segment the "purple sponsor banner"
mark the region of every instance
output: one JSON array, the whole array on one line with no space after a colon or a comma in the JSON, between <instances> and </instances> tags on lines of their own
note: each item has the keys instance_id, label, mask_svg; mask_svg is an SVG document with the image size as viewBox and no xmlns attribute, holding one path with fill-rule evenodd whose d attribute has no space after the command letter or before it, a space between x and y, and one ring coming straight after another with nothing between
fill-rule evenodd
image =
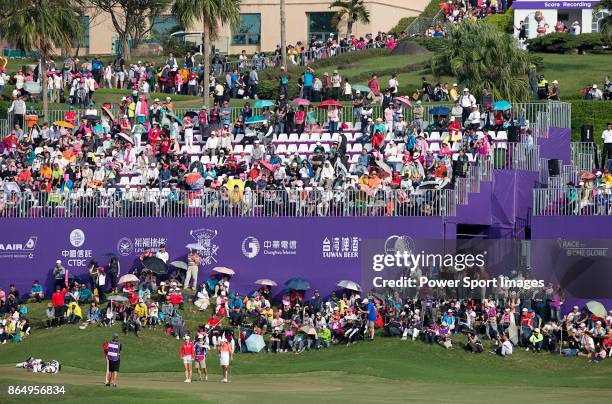
<instances>
[{"instance_id":1,"label":"purple sponsor banner","mask_svg":"<svg viewBox=\"0 0 612 404\"><path fill-rule=\"evenodd\" d=\"M572 0L568 1L517 1L513 2L512 7L516 10L525 9L529 10L552 9L593 9L597 7L599 1L591 1Z\"/></svg>"},{"instance_id":2,"label":"purple sponsor banner","mask_svg":"<svg viewBox=\"0 0 612 404\"><path fill-rule=\"evenodd\" d=\"M56 260L60 259L71 274L87 280L86 269L90 260L95 259L103 266L107 266L110 254L116 254L120 259L122 275L138 265L139 253L148 247L155 250L164 242L172 260L186 261L186 244L199 243L203 248L202 254L204 263L200 270L198 282L203 282L215 265L233 268L237 274L232 280L232 286L242 294L256 290L255 280L262 278L274 279L281 286L289 278L300 277L310 282L312 289L319 288L323 295L337 289L336 282L343 279L360 280L360 258L362 241L368 239L387 239L397 235L428 239L443 239L445 227L442 217L381 218L363 217L359 218L156 218L28 219L7 219L0 221L4 230L0 238L0 287L7 288L10 283L16 284L22 295L29 291L32 281L38 278L45 286L45 292L49 293L52 282L51 270ZM272 291L280 294L285 288L280 286Z\"/></svg>"}]
</instances>

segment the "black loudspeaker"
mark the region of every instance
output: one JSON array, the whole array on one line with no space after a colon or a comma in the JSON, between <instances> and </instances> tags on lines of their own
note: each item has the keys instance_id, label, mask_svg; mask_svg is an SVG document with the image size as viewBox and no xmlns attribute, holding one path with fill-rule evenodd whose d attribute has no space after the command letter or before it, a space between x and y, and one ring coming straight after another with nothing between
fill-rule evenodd
<instances>
[{"instance_id":1,"label":"black loudspeaker","mask_svg":"<svg viewBox=\"0 0 612 404\"><path fill-rule=\"evenodd\" d=\"M560 175L561 169L561 160L559 159L551 159L549 160L548 161L548 171L549 177L557 177Z\"/></svg>"},{"instance_id":2,"label":"black loudspeaker","mask_svg":"<svg viewBox=\"0 0 612 404\"><path fill-rule=\"evenodd\" d=\"M592 142L594 141L593 130L593 126L584 124L585 125L581 125L581 142Z\"/></svg>"},{"instance_id":3,"label":"black loudspeaker","mask_svg":"<svg viewBox=\"0 0 612 404\"><path fill-rule=\"evenodd\" d=\"M509 126L507 129L508 137L508 141L511 143L518 143L520 140L519 130L519 126L513 125L514 126Z\"/></svg>"}]
</instances>

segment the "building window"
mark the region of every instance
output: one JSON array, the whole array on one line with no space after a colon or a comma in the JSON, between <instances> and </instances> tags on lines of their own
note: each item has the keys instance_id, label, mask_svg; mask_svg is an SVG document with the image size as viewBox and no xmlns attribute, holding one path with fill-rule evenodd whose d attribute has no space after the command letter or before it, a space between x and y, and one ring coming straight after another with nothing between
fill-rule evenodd
<instances>
[{"instance_id":1,"label":"building window","mask_svg":"<svg viewBox=\"0 0 612 404\"><path fill-rule=\"evenodd\" d=\"M174 32L179 31L182 29L181 25L177 17L173 15L166 15L162 16L158 16L153 18L152 23L152 36L165 36L169 35Z\"/></svg>"},{"instance_id":2,"label":"building window","mask_svg":"<svg viewBox=\"0 0 612 404\"><path fill-rule=\"evenodd\" d=\"M594 12L592 22L592 32L600 32L603 27L604 20L609 16L612 14L609 11L605 10L601 10L598 12Z\"/></svg>"},{"instance_id":3,"label":"building window","mask_svg":"<svg viewBox=\"0 0 612 404\"><path fill-rule=\"evenodd\" d=\"M319 41L324 41L328 39L331 34L337 35L337 30L334 26L332 22L335 12L312 12L307 14L308 31L309 41L311 40L313 36Z\"/></svg>"},{"instance_id":4,"label":"building window","mask_svg":"<svg viewBox=\"0 0 612 404\"><path fill-rule=\"evenodd\" d=\"M81 16L81 21L83 32L83 39L82 46L86 48L89 48L90 44L90 17L88 16Z\"/></svg>"},{"instance_id":5,"label":"building window","mask_svg":"<svg viewBox=\"0 0 612 404\"><path fill-rule=\"evenodd\" d=\"M240 14L240 23L232 28L232 45L260 45L261 41L261 14Z\"/></svg>"}]
</instances>

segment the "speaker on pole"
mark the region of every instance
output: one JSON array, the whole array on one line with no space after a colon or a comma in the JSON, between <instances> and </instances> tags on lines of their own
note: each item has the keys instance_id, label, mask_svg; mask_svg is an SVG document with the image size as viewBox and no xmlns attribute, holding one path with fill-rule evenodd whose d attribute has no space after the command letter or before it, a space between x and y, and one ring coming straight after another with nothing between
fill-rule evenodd
<instances>
[{"instance_id":1,"label":"speaker on pole","mask_svg":"<svg viewBox=\"0 0 612 404\"><path fill-rule=\"evenodd\" d=\"M593 125L590 125L584 124L582 125L581 126L581 142L591 142L591 144L594 140L593 131Z\"/></svg>"},{"instance_id":2,"label":"speaker on pole","mask_svg":"<svg viewBox=\"0 0 612 404\"><path fill-rule=\"evenodd\" d=\"M561 170L561 160L559 159L551 159L549 160L548 161L548 171L549 177L556 177L560 176Z\"/></svg>"},{"instance_id":3,"label":"speaker on pole","mask_svg":"<svg viewBox=\"0 0 612 404\"><path fill-rule=\"evenodd\" d=\"M519 130L519 126L514 125L507 127L508 133L508 141L511 143L518 143L520 140Z\"/></svg>"}]
</instances>

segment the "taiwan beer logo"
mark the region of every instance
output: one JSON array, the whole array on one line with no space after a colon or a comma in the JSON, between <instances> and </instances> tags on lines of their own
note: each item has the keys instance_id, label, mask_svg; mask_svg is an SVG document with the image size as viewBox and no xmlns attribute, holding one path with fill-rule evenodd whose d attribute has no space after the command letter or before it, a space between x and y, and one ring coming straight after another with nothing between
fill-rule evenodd
<instances>
[{"instance_id":1,"label":"taiwan beer logo","mask_svg":"<svg viewBox=\"0 0 612 404\"><path fill-rule=\"evenodd\" d=\"M211 229L198 229L190 231L190 236L194 238L199 248L197 248L198 252L202 259L202 265L209 265L217 263L217 255L219 250L219 246L215 242L214 240L218 233L217 230Z\"/></svg>"},{"instance_id":2,"label":"taiwan beer logo","mask_svg":"<svg viewBox=\"0 0 612 404\"><path fill-rule=\"evenodd\" d=\"M344 258L359 258L359 249L361 238L357 237L341 237L331 236L329 237L325 237L322 241L322 256L325 258L333 258L337 259Z\"/></svg>"}]
</instances>

